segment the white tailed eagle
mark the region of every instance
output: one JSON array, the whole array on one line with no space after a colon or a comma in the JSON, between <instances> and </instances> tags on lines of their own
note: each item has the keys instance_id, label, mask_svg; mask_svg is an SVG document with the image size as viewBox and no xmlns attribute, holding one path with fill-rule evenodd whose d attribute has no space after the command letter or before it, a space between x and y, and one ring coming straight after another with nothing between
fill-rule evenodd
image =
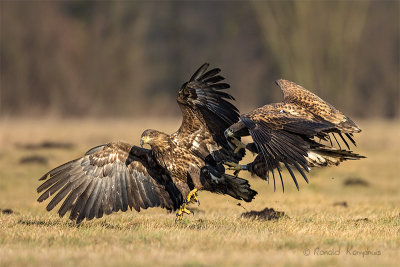
<instances>
[{"instance_id":1,"label":"white tailed eagle","mask_svg":"<svg viewBox=\"0 0 400 267\"><path fill-rule=\"evenodd\" d=\"M308 179L304 171L308 172L310 167L338 165L341 161L365 158L352 152L346 138L356 146L352 133L362 132L353 121L328 103L304 88L292 82L283 79L275 81L282 90L284 95L284 102L265 105L241 116L239 121L228 128L225 132L226 137L239 148L246 148L257 155L253 162L246 165L240 165L235 162L226 162L226 164L236 171L236 175L241 169L268 181L271 172L276 189L274 169L279 173L283 191L284 187L281 171L282 163L289 172L298 190L299 186L292 169L296 169L308 184ZM241 137L250 135L254 142L246 145L237 140ZM339 135L347 147L347 150L341 148L335 134ZM331 140L331 135L335 140L340 148L335 148Z\"/></svg>"},{"instance_id":2,"label":"white tailed eagle","mask_svg":"<svg viewBox=\"0 0 400 267\"><path fill-rule=\"evenodd\" d=\"M196 191L203 190L229 195L239 200L251 201L257 193L251 189L248 181L225 173L223 162L227 161L238 163L244 155L244 149L234 153L235 147L228 142L224 135L224 131L239 120L239 114L237 108L227 100L234 100L233 96L223 91L231 87L226 83L222 83L223 77L219 75L220 69L207 70L209 64L204 64L194 74L189 81L183 84L178 94L177 101L182 112L183 118L180 128L174 134L168 134L155 130L147 130L143 132L140 142L142 146L146 144L152 148L147 149L120 142L115 142L98 146L89 150L84 156L64 164L48 172L40 179L45 182L36 189L41 195L37 201L41 202L52 196L53 198L47 206L48 211L52 210L57 204L64 200L58 212L61 217L70 211L70 219L80 223L84 218L88 220L121 210L134 209L138 211L151 207L161 207L170 210L179 209L176 220L181 220L184 213L191 213L186 207L188 203L198 201Z\"/></svg>"},{"instance_id":3,"label":"white tailed eagle","mask_svg":"<svg viewBox=\"0 0 400 267\"><path fill-rule=\"evenodd\" d=\"M275 182L274 170L278 170L283 186L281 163L288 169L297 187L298 183L291 168L296 168L308 182L304 171L308 172L310 167L338 165L342 160L363 158L351 151L346 138L355 145L353 134L361 131L351 120L335 108L307 90L289 81L277 80L284 93L284 102L264 106L242 115L230 101L235 99L224 91L230 87L219 74L221 69L207 70L209 65L204 63L193 75L188 82L184 83L178 93L177 101L183 116L182 124L176 132L169 134L150 129L143 132L140 141L141 147L121 142L114 142L92 148L84 156L64 164L46 173L40 180L44 181L36 190L41 194L37 201L41 202L52 197L47 207L49 211L62 201L58 212L61 217L70 212L70 219L80 223L84 218L88 220L122 210L134 209L138 211L151 207L161 207L173 211L179 209L176 215L177 221L181 220L184 213L191 214L186 205L197 201L197 190L205 190L222 194L227 194L239 200L251 201L258 192L251 189L247 180L237 177L239 170L247 170L252 174L267 180L271 172ZM247 149L257 154L253 162L246 165L239 165ZM330 135L336 139L335 134L341 137L348 149L336 148L330 140ZM253 142L245 146L241 141L241 136L252 136ZM235 170L235 176L225 173L224 164ZM142 148L149 144L150 149Z\"/></svg>"}]
</instances>

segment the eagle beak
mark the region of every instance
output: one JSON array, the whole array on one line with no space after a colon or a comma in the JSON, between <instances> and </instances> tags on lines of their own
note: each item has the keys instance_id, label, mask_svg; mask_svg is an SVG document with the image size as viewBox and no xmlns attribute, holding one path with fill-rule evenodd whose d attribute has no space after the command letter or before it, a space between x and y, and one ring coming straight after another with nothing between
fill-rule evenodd
<instances>
[{"instance_id":1,"label":"eagle beak","mask_svg":"<svg viewBox=\"0 0 400 267\"><path fill-rule=\"evenodd\" d=\"M140 144L142 148L145 144L149 144L148 143L151 139L151 138L147 136L143 136L140 141Z\"/></svg>"},{"instance_id":2,"label":"eagle beak","mask_svg":"<svg viewBox=\"0 0 400 267\"><path fill-rule=\"evenodd\" d=\"M226 138L234 137L233 136L233 131L228 128L228 129L225 130L224 134Z\"/></svg>"}]
</instances>

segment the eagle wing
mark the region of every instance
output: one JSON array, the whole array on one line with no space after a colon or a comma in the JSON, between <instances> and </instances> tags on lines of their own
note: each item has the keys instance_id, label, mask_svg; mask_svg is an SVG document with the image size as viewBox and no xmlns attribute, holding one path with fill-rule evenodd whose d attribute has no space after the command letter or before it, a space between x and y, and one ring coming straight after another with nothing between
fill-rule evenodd
<instances>
[{"instance_id":1,"label":"eagle wing","mask_svg":"<svg viewBox=\"0 0 400 267\"><path fill-rule=\"evenodd\" d=\"M61 217L71 210L70 219L80 223L85 217L88 221L95 217L100 218L105 214L109 214L120 210L125 211L129 208L138 211L151 207L160 207L172 210L177 209L182 202L182 197L179 191L163 172L163 168L159 168L151 158L151 151L120 142L115 142L93 148L82 157L64 164L46 173L40 180L45 181L37 189L37 193L42 193L37 201L41 202L56 194L47 206L47 211L51 210L65 198L58 212Z\"/></svg>"},{"instance_id":2,"label":"eagle wing","mask_svg":"<svg viewBox=\"0 0 400 267\"><path fill-rule=\"evenodd\" d=\"M249 171L262 177L270 171L274 175L273 170L277 169L281 179L283 188L283 183L279 165L280 161L287 168L298 189L298 183L290 166L294 166L301 174L308 183L308 180L303 170L309 171L307 158L309 150L321 145L311 140L314 136L324 135L324 132L329 131L335 127L331 123L315 121L309 116L301 116L303 110L295 106L282 104L274 104L261 107L241 116L241 121L248 130L254 142L255 148L249 149L259 154L253 163L249 164ZM262 162L262 167L259 163Z\"/></svg>"},{"instance_id":3,"label":"eagle wing","mask_svg":"<svg viewBox=\"0 0 400 267\"><path fill-rule=\"evenodd\" d=\"M299 85L293 82L286 80L281 79L276 81L276 84L280 87L283 92L284 96L284 103L292 103L299 106L305 108L309 112L323 120L324 120L333 124L337 127L333 132L337 133L341 138L349 150L350 147L345 139L342 134L344 134L355 146L356 144L353 138L353 133L358 133L362 130L348 117L331 105L316 95ZM340 145L336 138L334 134L332 134L336 141L340 148Z\"/></svg>"},{"instance_id":4,"label":"eagle wing","mask_svg":"<svg viewBox=\"0 0 400 267\"><path fill-rule=\"evenodd\" d=\"M218 161L222 160L239 161L244 155L244 150L239 153L233 153L234 149L225 139L224 132L228 127L239 120L239 110L228 100L234 100L233 96L223 91L224 90L230 88L229 84L221 82L225 79L220 75L220 69L216 68L207 71L209 64L205 63L195 72L188 82L183 84L178 94L177 101L181 109L183 116L183 120L181 126L177 132L177 136L188 139L193 151L198 153L205 157L214 151L213 156ZM218 147L208 147L214 140ZM198 143L199 134L203 141ZM206 136L211 136L210 140L205 139Z\"/></svg>"},{"instance_id":5,"label":"eagle wing","mask_svg":"<svg viewBox=\"0 0 400 267\"><path fill-rule=\"evenodd\" d=\"M316 95L299 85L293 82L284 79L276 80L276 84L280 87L283 92L284 96L284 102L289 103L293 103L302 107L303 107L313 114L318 116L325 120L330 122L334 124L339 127L342 132L347 133L357 133L361 131L355 123L348 117L331 105Z\"/></svg>"}]
</instances>

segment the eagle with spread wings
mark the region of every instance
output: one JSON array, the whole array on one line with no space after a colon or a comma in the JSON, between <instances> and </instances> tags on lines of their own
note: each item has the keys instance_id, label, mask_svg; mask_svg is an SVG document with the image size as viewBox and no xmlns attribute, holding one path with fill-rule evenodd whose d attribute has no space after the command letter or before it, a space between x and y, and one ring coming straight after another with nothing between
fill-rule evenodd
<instances>
[{"instance_id":1,"label":"eagle with spread wings","mask_svg":"<svg viewBox=\"0 0 400 267\"><path fill-rule=\"evenodd\" d=\"M41 202L53 196L47 207L48 211L52 210L57 204L64 200L58 212L61 217L70 211L69 218L79 223L84 219L88 220L118 211L125 211L129 208L137 211L151 207L161 207L172 211L178 209L177 220L181 220L184 213L191 214L186 205L192 202L198 202L196 190L206 190L217 193L227 194L239 200L251 201L257 193L251 189L248 181L225 173L224 162L238 163L244 155L244 149L238 150L225 138L224 131L239 120L238 109L228 100L234 100L233 96L223 91L230 87L223 79L218 68L207 71L209 65L204 63L193 75L188 82L184 83L179 91L177 99L183 118L180 128L173 135L150 129L143 132L140 141L141 147L122 142L114 142L91 148L84 156L64 164L48 172L40 178L43 182L36 190L41 194L37 201ZM151 149L143 148L147 144Z\"/></svg>"},{"instance_id":2,"label":"eagle with spread wings","mask_svg":"<svg viewBox=\"0 0 400 267\"><path fill-rule=\"evenodd\" d=\"M209 65L205 63L195 72L188 82L184 83L178 93L177 99L183 118L180 128L173 135L150 129L143 132L140 141L141 147L122 142L114 142L91 148L84 156L66 163L48 172L40 178L43 182L37 189L40 202L52 197L47 207L48 212L62 201L58 212L61 217L70 212L69 218L78 223L85 219L89 220L119 211L126 211L133 208L137 211L151 207L160 207L173 211L177 210L176 221L182 220L183 215L192 213L186 207L191 203L198 202L197 191L202 190L229 195L236 199L248 202L253 200L257 192L251 189L247 180L237 177L239 171L245 170L263 179L268 180L271 172L276 187L274 169L279 173L283 190L282 165L286 167L297 187L298 183L292 169L296 169L308 183L306 173L312 167L337 165L344 160L359 159L363 157L350 151L349 141L355 146L353 134L361 131L352 120L323 100L295 83L284 80L277 81L284 94L284 102L266 105L245 114L239 115L239 111L230 101L235 99L225 91L230 87L223 79L218 68L208 70ZM239 165L247 150L257 154L252 162L245 165ZM251 136L253 142L246 145L240 139L245 136ZM335 135L341 138L348 149L342 149ZM224 165L235 171L234 175L227 174ZM335 147L330 137L335 139L339 147ZM151 149L142 148L147 144Z\"/></svg>"},{"instance_id":3,"label":"eagle with spread wings","mask_svg":"<svg viewBox=\"0 0 400 267\"><path fill-rule=\"evenodd\" d=\"M246 114L242 114L239 121L228 128L225 132L225 136L239 149L245 148L257 155L252 163L240 165L235 162L225 162L237 174L240 170L245 170L267 181L271 172L274 183L276 189L274 169L279 173L283 191L284 187L281 171L282 164L289 172L298 190L299 185L292 169L296 169L308 184L308 179L305 173L309 171L311 167L334 166L345 160L355 160L365 157L350 151L349 140L353 145L357 145L352 134L361 132L360 128L348 117L328 103L301 86L289 81L281 79L275 82L282 89L284 96L284 101L280 103L269 104L256 109ZM245 136L251 136L253 142L245 145L238 139ZM336 135L340 137L348 149L342 149ZM334 146L331 137L335 140L339 148Z\"/></svg>"}]
</instances>

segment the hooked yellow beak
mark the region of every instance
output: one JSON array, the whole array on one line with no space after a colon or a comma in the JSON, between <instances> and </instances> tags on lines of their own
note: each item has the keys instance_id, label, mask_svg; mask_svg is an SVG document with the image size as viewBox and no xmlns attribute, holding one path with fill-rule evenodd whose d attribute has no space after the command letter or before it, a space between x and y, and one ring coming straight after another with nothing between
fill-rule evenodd
<instances>
[{"instance_id":1,"label":"hooked yellow beak","mask_svg":"<svg viewBox=\"0 0 400 267\"><path fill-rule=\"evenodd\" d=\"M149 144L147 143L152 139L148 136L143 136L140 141L140 144L142 148L145 144Z\"/></svg>"},{"instance_id":2,"label":"hooked yellow beak","mask_svg":"<svg viewBox=\"0 0 400 267\"><path fill-rule=\"evenodd\" d=\"M229 138L234 136L234 134L232 130L228 128L228 129L225 130L224 134L226 138Z\"/></svg>"}]
</instances>

